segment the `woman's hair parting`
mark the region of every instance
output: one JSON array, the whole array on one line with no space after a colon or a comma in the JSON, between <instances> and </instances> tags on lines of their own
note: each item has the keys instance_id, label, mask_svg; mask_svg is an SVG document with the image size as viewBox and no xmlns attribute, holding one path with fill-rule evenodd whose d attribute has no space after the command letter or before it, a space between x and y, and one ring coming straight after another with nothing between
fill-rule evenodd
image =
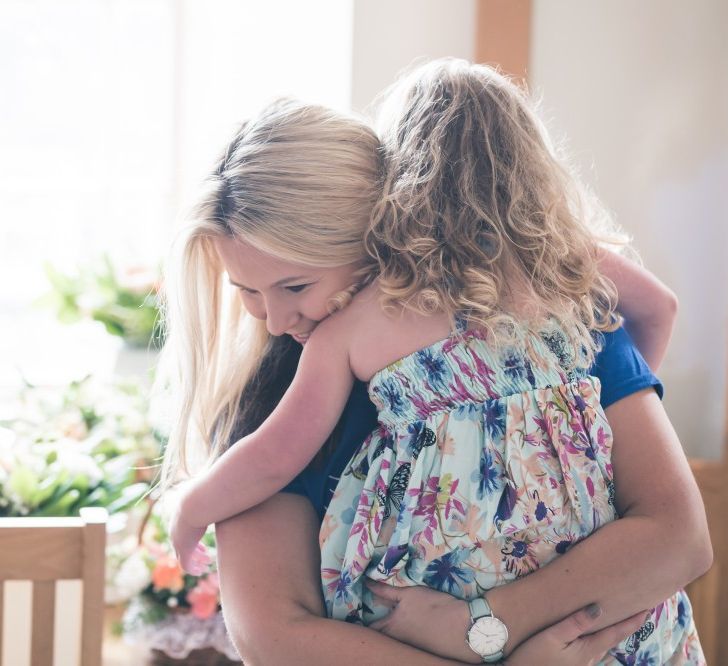
<instances>
[{"instance_id":1,"label":"woman's hair parting","mask_svg":"<svg viewBox=\"0 0 728 666\"><path fill-rule=\"evenodd\" d=\"M252 430L274 407L286 387L297 353L283 349L267 332L265 324L246 312L235 288L223 281L224 268L213 243L218 238L237 239L279 259L315 267L358 266L352 286L331 299L330 310L342 308L371 276L376 264L365 252L363 241L373 206L381 194L382 176L380 141L364 120L319 106L282 99L264 108L259 114L241 126L220 157L205 184L205 192L192 214L192 222L177 240L165 272L165 322L167 337L162 360L163 378L178 400L162 468L162 487L167 487L177 476L217 457L231 444L235 435ZM271 357L282 353L290 360L274 361Z\"/></svg>"},{"instance_id":2,"label":"woman's hair parting","mask_svg":"<svg viewBox=\"0 0 728 666\"><path fill-rule=\"evenodd\" d=\"M586 366L593 357L595 345L591 330L609 330L616 326L614 286L597 272L597 245L600 240L618 242L607 214L558 158L524 91L493 68L445 58L414 68L386 92L378 108L378 125L388 167L383 193L365 240L369 252L379 263L384 305L399 303L422 312L466 313L470 321L487 329L497 344L520 337L526 328L537 331L556 318L583 355L574 361Z\"/></svg>"}]
</instances>

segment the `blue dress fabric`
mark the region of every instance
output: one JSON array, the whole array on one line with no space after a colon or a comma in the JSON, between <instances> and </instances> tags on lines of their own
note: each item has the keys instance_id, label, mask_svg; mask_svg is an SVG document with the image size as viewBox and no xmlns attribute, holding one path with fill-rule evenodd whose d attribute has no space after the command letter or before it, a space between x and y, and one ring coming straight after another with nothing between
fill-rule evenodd
<instances>
[{"instance_id":1,"label":"blue dress fabric","mask_svg":"<svg viewBox=\"0 0 728 666\"><path fill-rule=\"evenodd\" d=\"M343 472L360 445L377 426L377 410L369 398L366 383L356 381L342 415L340 440L336 448L325 461L312 463L287 486L283 491L306 496L310 501L322 521L328 505ZM601 381L600 403L604 409L623 398L646 388L653 388L662 398L664 388L658 378L654 375L624 328L603 335L604 340L590 373Z\"/></svg>"},{"instance_id":2,"label":"blue dress fabric","mask_svg":"<svg viewBox=\"0 0 728 666\"><path fill-rule=\"evenodd\" d=\"M466 600L535 571L617 517L611 457L613 437L600 401L601 379L571 365L574 352L564 332L554 322L511 345L494 348L483 331L466 328L465 320L459 320L457 333L403 357L374 374L367 389L378 410L378 424L359 447L340 478L320 529L322 588L328 616L349 622L369 624L389 614L388 606L379 604L364 583L368 578L397 587L426 586ZM687 597L682 590L655 607L638 631L610 651L599 664L704 664L704 660ZM625 381L626 390L634 389L634 382Z\"/></svg>"}]
</instances>

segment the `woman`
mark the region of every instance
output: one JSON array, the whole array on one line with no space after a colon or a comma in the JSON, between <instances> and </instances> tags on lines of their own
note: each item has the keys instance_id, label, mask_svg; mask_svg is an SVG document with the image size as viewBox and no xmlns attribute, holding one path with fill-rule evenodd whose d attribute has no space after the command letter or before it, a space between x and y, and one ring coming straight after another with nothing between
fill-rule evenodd
<instances>
[{"instance_id":1,"label":"woman","mask_svg":"<svg viewBox=\"0 0 728 666\"><path fill-rule=\"evenodd\" d=\"M282 392L296 360L290 339L270 343L269 336L307 332L327 315L330 300L341 307L371 275L371 262L364 252L362 238L379 191L378 141L369 128L353 119L318 108L287 103L271 107L244 128L221 161L212 180L210 193L198 211L199 222L186 237L177 274L182 284L171 281L169 354L177 353L182 399L179 424L172 434L166 460L167 477L187 462L187 447L200 439L208 444L207 454L213 456L260 423ZM373 424L366 417L366 397L360 386L355 388L340 424L341 437L290 490L218 528L223 602L229 627L245 661L251 663L339 663L345 658L360 661L426 663L426 655L404 644L415 645L431 653L471 662L474 655L463 644L469 620L466 604L425 588L378 592L394 609L377 632L340 623L322 623L317 541L318 517L313 504L300 495L302 483L320 499ZM615 377L602 376L606 396L614 398L606 408L617 442L637 438L642 452L631 464L635 477L617 481L638 489L641 475L653 474L661 491L648 497L638 496L615 527L627 542L645 514L654 517L653 551L637 553L630 571L618 570L599 546L600 532L578 544L552 564L515 583L488 592L488 601L510 630L508 652L538 630L597 600L603 612L596 625L600 628L657 603L706 569L710 556L703 508L680 448L653 389L659 385L624 338L610 339L600 359ZM244 306L222 287L223 264L213 242L229 236L228 222L232 215L246 231L247 256L233 254L225 260L228 269L238 261L259 266L257 283L241 285ZM563 624L522 644L522 650L548 650ZM619 268L629 274L617 282L630 285L642 274L622 261ZM540 663L567 663L567 654L541 652ZM666 553L681 563L666 576L660 565ZM569 585L553 583L564 575L564 568L571 572ZM511 658L516 664L524 653L516 650ZM673 502L677 487L681 501Z\"/></svg>"}]
</instances>

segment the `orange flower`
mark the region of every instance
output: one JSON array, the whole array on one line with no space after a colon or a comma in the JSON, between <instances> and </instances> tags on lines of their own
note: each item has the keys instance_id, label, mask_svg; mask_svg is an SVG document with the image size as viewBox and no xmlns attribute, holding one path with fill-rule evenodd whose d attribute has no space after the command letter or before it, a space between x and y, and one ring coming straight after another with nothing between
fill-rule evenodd
<instances>
[{"instance_id":1,"label":"orange flower","mask_svg":"<svg viewBox=\"0 0 728 666\"><path fill-rule=\"evenodd\" d=\"M169 555L163 555L157 559L152 575L152 580L155 590L169 589L172 592L176 593L183 589L184 585L183 574L182 570L176 558Z\"/></svg>"},{"instance_id":2,"label":"orange flower","mask_svg":"<svg viewBox=\"0 0 728 666\"><path fill-rule=\"evenodd\" d=\"M194 616L200 619L206 619L212 616L217 610L218 602L219 584L217 575L213 573L202 579L198 583L193 589L188 592L186 597L191 606L191 611Z\"/></svg>"}]
</instances>

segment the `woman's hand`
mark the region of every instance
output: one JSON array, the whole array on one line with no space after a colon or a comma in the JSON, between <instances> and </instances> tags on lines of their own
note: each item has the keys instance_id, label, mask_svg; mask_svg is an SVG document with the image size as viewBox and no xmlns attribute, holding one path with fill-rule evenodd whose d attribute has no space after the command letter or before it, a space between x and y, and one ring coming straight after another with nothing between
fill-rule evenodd
<instances>
[{"instance_id":1,"label":"woman's hand","mask_svg":"<svg viewBox=\"0 0 728 666\"><path fill-rule=\"evenodd\" d=\"M508 666L532 666L536 664L543 666L592 666L602 660L608 650L616 645L639 629L645 619L645 612L641 612L620 622L590 634L598 622L602 610L595 603L576 612L554 625L538 633L520 645L504 662Z\"/></svg>"},{"instance_id":2,"label":"woman's hand","mask_svg":"<svg viewBox=\"0 0 728 666\"><path fill-rule=\"evenodd\" d=\"M196 527L185 521L183 508L184 504L181 500L177 505L170 521L169 530L170 539L180 565L187 573L197 576L202 574L207 568L212 560L205 547L200 541L206 530L206 527Z\"/></svg>"},{"instance_id":3,"label":"woman's hand","mask_svg":"<svg viewBox=\"0 0 728 666\"><path fill-rule=\"evenodd\" d=\"M375 597L378 603L391 609L386 617L368 626L399 641L450 659L477 664L483 662L466 644L466 635L470 625L470 613L466 602L451 595L422 586L410 587L394 587L383 583L367 580L366 585Z\"/></svg>"},{"instance_id":4,"label":"woman's hand","mask_svg":"<svg viewBox=\"0 0 728 666\"><path fill-rule=\"evenodd\" d=\"M467 646L465 639L470 623L470 614L466 602L447 594L423 586L399 588L368 580L367 585L380 604L390 607L390 614L369 627L407 644L447 658L469 663L482 663L481 659ZM598 662L609 649L638 630L644 621L645 611L590 635L584 635L595 629L602 612L598 605L592 604L533 636L516 648L506 661L509 666L531 665L587 666Z\"/></svg>"}]
</instances>

